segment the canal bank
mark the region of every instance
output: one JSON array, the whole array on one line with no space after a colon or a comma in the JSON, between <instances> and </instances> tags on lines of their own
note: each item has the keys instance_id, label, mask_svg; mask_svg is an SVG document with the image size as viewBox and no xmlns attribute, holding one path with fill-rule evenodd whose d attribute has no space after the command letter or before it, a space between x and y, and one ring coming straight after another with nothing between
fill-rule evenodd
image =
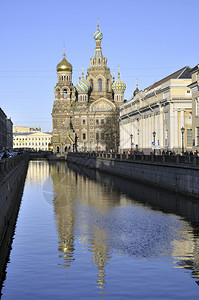
<instances>
[{"instance_id":1,"label":"canal bank","mask_svg":"<svg viewBox=\"0 0 199 300\"><path fill-rule=\"evenodd\" d=\"M185 160L181 162L180 157L176 157L167 161L164 156L159 159L153 155L151 161L147 160L149 156L139 156L140 160L125 158L121 155L118 157L113 157L105 155L98 156L85 153L67 153L69 154L63 158L69 162L89 168L98 170L115 175L133 180L137 182L141 182L145 184L156 186L186 195L195 198L199 199L199 166L195 157L190 165Z\"/></svg>"},{"instance_id":2,"label":"canal bank","mask_svg":"<svg viewBox=\"0 0 199 300\"><path fill-rule=\"evenodd\" d=\"M8 228L11 224L13 219L13 213L14 215L14 220L20 204L19 201L21 198L22 193L28 166L29 157L28 154L21 154L14 157L1 160L0 163L0 247L2 243Z\"/></svg>"}]
</instances>

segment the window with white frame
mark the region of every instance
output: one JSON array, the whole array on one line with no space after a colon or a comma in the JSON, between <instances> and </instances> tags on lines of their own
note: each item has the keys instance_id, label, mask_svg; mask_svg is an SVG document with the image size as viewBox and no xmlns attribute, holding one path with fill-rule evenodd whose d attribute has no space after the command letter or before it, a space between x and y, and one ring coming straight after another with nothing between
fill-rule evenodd
<instances>
[{"instance_id":1,"label":"window with white frame","mask_svg":"<svg viewBox=\"0 0 199 300\"><path fill-rule=\"evenodd\" d=\"M199 127L196 127L195 136L196 147L197 146L199 146Z\"/></svg>"},{"instance_id":2,"label":"window with white frame","mask_svg":"<svg viewBox=\"0 0 199 300\"><path fill-rule=\"evenodd\" d=\"M192 147L192 129L187 129L187 147Z\"/></svg>"},{"instance_id":3,"label":"window with white frame","mask_svg":"<svg viewBox=\"0 0 199 300\"><path fill-rule=\"evenodd\" d=\"M195 98L195 103L196 117L198 117L199 115L199 107L198 98Z\"/></svg>"}]
</instances>

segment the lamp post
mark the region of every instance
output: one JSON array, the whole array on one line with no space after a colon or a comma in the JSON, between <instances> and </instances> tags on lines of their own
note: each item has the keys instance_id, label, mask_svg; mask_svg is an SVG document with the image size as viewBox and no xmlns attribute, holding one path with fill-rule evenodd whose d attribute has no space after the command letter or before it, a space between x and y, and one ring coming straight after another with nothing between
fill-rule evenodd
<instances>
[{"instance_id":1,"label":"lamp post","mask_svg":"<svg viewBox=\"0 0 199 300\"><path fill-rule=\"evenodd\" d=\"M131 155L132 153L132 142L133 136L134 135L130 134L131 144Z\"/></svg>"},{"instance_id":2,"label":"lamp post","mask_svg":"<svg viewBox=\"0 0 199 300\"><path fill-rule=\"evenodd\" d=\"M153 134L153 138L154 140L153 139L154 143L154 156L155 154L155 140L156 132L155 131L151 134Z\"/></svg>"},{"instance_id":3,"label":"lamp post","mask_svg":"<svg viewBox=\"0 0 199 300\"><path fill-rule=\"evenodd\" d=\"M181 128L182 140L182 155L184 152L184 136L185 128L183 127Z\"/></svg>"}]
</instances>

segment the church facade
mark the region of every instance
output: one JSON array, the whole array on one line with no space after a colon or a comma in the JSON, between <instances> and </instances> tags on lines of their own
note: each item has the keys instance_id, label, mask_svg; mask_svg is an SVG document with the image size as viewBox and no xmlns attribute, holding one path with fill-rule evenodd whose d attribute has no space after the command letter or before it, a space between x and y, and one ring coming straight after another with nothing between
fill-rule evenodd
<instances>
[{"instance_id":1,"label":"church facade","mask_svg":"<svg viewBox=\"0 0 199 300\"><path fill-rule=\"evenodd\" d=\"M53 128L53 133L52 140L54 153L64 153L75 150L76 146L78 151L88 151L105 150L105 139L103 131L103 127L106 122L107 117L114 116L119 116L119 106L124 102L124 93L126 86L124 82L120 78L120 73L118 67L118 79L115 81L110 72L110 68L107 67L107 58L103 56L101 44L101 41L103 37L98 24L97 29L93 36L96 44L94 55L90 60L90 66L85 77L82 68L82 73L76 86L73 85L72 78L72 66L66 59L64 50L63 59L57 66L57 83L55 87L55 99L52 112Z\"/></svg>"}]
</instances>

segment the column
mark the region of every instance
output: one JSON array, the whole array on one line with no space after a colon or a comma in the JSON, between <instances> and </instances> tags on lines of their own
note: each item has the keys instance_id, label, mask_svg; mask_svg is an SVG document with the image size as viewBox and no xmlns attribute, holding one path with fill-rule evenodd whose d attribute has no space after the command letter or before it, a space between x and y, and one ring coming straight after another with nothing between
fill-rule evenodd
<instances>
[{"instance_id":1,"label":"column","mask_svg":"<svg viewBox=\"0 0 199 300\"><path fill-rule=\"evenodd\" d=\"M174 147L177 149L179 147L178 142L178 131L179 133L178 126L178 112L176 109L174 112Z\"/></svg>"}]
</instances>

